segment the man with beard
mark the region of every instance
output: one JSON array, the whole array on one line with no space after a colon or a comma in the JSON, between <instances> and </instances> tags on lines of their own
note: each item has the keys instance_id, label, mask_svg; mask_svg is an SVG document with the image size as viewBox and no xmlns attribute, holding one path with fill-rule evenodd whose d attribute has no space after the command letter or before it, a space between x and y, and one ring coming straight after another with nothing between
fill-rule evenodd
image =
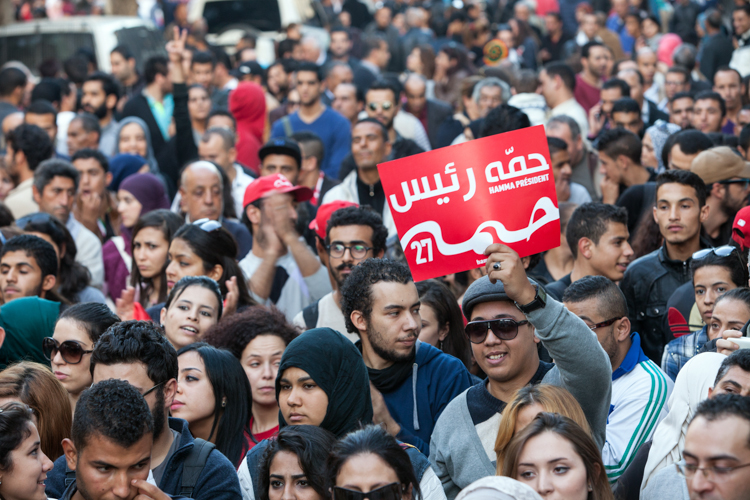
<instances>
[{"instance_id":1,"label":"man with beard","mask_svg":"<svg viewBox=\"0 0 750 500\"><path fill-rule=\"evenodd\" d=\"M750 162L746 161L727 146L712 148L702 152L693 159L690 170L699 176L706 184L708 191L706 205L710 207L708 216L703 223L703 229L704 235L713 247L730 244L733 222L737 212L747 204L748 195L750 195Z\"/></svg>"},{"instance_id":2,"label":"man with beard","mask_svg":"<svg viewBox=\"0 0 750 500\"><path fill-rule=\"evenodd\" d=\"M102 72L97 72L88 76L82 85L81 106L84 111L97 117L101 131L99 141L99 150L108 157L112 156L115 151L119 124L114 118L114 114L120 95L119 87L112 77Z\"/></svg>"},{"instance_id":3,"label":"man with beard","mask_svg":"<svg viewBox=\"0 0 750 500\"><path fill-rule=\"evenodd\" d=\"M216 449L210 451L203 467L186 467L186 462L195 460L194 454L205 447L205 442L194 438L190 433L187 422L181 419L169 417L169 409L176 395L178 370L177 353L158 326L145 321L126 321L114 325L101 336L91 356L91 368L94 384L111 379L124 380L137 389L146 401L153 419L153 446L151 452L150 468L156 485L165 493L171 495L185 495L182 485L189 479L195 480L190 497L196 500L235 500L241 497L235 466ZM46 492L49 497L60 499L66 487L66 457L62 456L56 461L55 468L47 475Z\"/></svg>"},{"instance_id":4,"label":"man with beard","mask_svg":"<svg viewBox=\"0 0 750 500\"><path fill-rule=\"evenodd\" d=\"M369 207L356 205L349 202L338 201L321 206L313 223L318 237L318 254L329 272L329 277L334 289L318 301L308 306L294 318L294 324L304 330L323 327L329 327L346 335L353 343L359 338L356 334L347 333L345 320L341 308L341 290L353 267L370 258L382 258L386 248L387 229L383 226L381 217Z\"/></svg>"},{"instance_id":5,"label":"man with beard","mask_svg":"<svg viewBox=\"0 0 750 500\"><path fill-rule=\"evenodd\" d=\"M374 423L384 425L387 432L399 440L415 446L425 455L429 454L429 442L435 424L448 403L472 385L471 376L461 361L417 339L421 330L420 299L408 267L404 263L383 259L368 259L353 268L342 288L342 308L348 332L359 335L360 340L357 344L369 373Z\"/></svg>"},{"instance_id":6,"label":"man with beard","mask_svg":"<svg viewBox=\"0 0 750 500\"><path fill-rule=\"evenodd\" d=\"M240 266L248 282L248 286L255 300L262 305L275 305L290 321L308 305L320 299L331 290L327 271L300 235L302 231L298 227L297 205L312 198L312 190L303 186L295 186L279 172L256 179L247 187L243 202L244 207L243 222L255 238L251 250L240 262ZM286 147L275 143L280 140L272 140L266 148L273 147L277 155ZM295 154L288 151L287 155Z\"/></svg>"},{"instance_id":7,"label":"man with beard","mask_svg":"<svg viewBox=\"0 0 750 500\"><path fill-rule=\"evenodd\" d=\"M608 67L611 62L611 52L603 43L592 41L583 46L581 52L581 62L583 70L576 75L576 81L574 93L576 101L582 106L587 114L593 106L599 102L602 84L607 75Z\"/></svg>"},{"instance_id":8,"label":"man with beard","mask_svg":"<svg viewBox=\"0 0 750 500\"><path fill-rule=\"evenodd\" d=\"M271 138L281 138L302 131L310 131L316 133L324 143L325 157L321 170L332 177L336 178L342 161L348 152L351 140L350 125L349 121L336 111L324 105L321 101L321 96L323 92L323 84L318 66L313 63L302 62L297 69L297 90L300 96L300 109L291 114L278 120L272 125ZM293 132L287 134L288 129Z\"/></svg>"}]
</instances>

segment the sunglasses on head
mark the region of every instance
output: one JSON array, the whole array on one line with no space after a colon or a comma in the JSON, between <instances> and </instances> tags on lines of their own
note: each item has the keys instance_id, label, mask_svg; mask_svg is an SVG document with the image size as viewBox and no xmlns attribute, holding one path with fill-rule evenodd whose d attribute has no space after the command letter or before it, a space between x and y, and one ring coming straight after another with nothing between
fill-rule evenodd
<instances>
[{"instance_id":1,"label":"sunglasses on head","mask_svg":"<svg viewBox=\"0 0 750 500\"><path fill-rule=\"evenodd\" d=\"M42 344L43 352L46 358L51 361L56 355L59 352L66 363L71 364L77 364L81 362L84 354L88 354L93 352L93 350L85 350L78 342L70 340L59 343L54 339L49 337L43 339Z\"/></svg>"},{"instance_id":2,"label":"sunglasses on head","mask_svg":"<svg viewBox=\"0 0 750 500\"><path fill-rule=\"evenodd\" d=\"M700 260L704 258L713 253L719 257L726 257L730 255L736 251L739 257L739 252L737 248L729 245L719 246L721 247L712 248L708 248L704 249L694 252L692 256L693 260Z\"/></svg>"},{"instance_id":3,"label":"sunglasses on head","mask_svg":"<svg viewBox=\"0 0 750 500\"><path fill-rule=\"evenodd\" d=\"M400 500L402 497L402 487L399 483L395 482L367 492L363 492L340 487L333 487L333 500L362 500L366 499L373 500Z\"/></svg>"},{"instance_id":4,"label":"sunglasses on head","mask_svg":"<svg viewBox=\"0 0 750 500\"><path fill-rule=\"evenodd\" d=\"M222 225L219 221L213 220L207 218L203 218L191 223L197 226L204 231L209 232L209 233L222 227Z\"/></svg>"},{"instance_id":5,"label":"sunglasses on head","mask_svg":"<svg viewBox=\"0 0 750 500\"><path fill-rule=\"evenodd\" d=\"M480 344L484 342L487 336L488 331L491 330L496 337L501 340L513 340L518 335L518 327L529 323L527 319L519 322L512 319L504 318L476 321L468 323L464 329L471 343Z\"/></svg>"},{"instance_id":6,"label":"sunglasses on head","mask_svg":"<svg viewBox=\"0 0 750 500\"><path fill-rule=\"evenodd\" d=\"M376 111L380 108L385 111L386 111L390 110L393 106L393 102L392 104L390 101L386 101L382 103L381 104L373 102L372 102L368 104L368 108L372 111Z\"/></svg>"}]
</instances>

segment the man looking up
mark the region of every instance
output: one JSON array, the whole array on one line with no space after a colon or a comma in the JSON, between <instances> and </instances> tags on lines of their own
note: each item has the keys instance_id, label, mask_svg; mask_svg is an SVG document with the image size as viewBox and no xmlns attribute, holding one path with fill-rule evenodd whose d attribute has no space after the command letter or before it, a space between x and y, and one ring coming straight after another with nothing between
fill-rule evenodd
<instances>
[{"instance_id":1,"label":"man looking up","mask_svg":"<svg viewBox=\"0 0 750 500\"><path fill-rule=\"evenodd\" d=\"M380 259L368 259L353 268L341 289L342 308L348 332L359 335L361 341L358 345L369 371L375 423L384 424L389 434L420 449L425 454L429 453L429 440L436 422L449 402L472 385L471 377L461 361L417 339L421 329L419 294L406 265L395 261Z\"/></svg>"},{"instance_id":2,"label":"man looking up","mask_svg":"<svg viewBox=\"0 0 750 500\"><path fill-rule=\"evenodd\" d=\"M739 136L738 117L739 112L742 107L742 97L745 93L745 88L740 73L736 70L725 66L718 69L713 78L713 90L719 94L724 100L726 108L726 115L723 122L722 132Z\"/></svg>"},{"instance_id":3,"label":"man looking up","mask_svg":"<svg viewBox=\"0 0 750 500\"><path fill-rule=\"evenodd\" d=\"M596 41L592 41L584 45L581 50L581 62L583 70L576 75L575 93L574 93L576 101L583 107L584 111L588 114L591 108L599 102L602 84L607 75L608 68L611 62L611 57L609 49L601 43Z\"/></svg>"},{"instance_id":4,"label":"man looking up","mask_svg":"<svg viewBox=\"0 0 750 500\"><path fill-rule=\"evenodd\" d=\"M150 471L157 486L168 495L184 495L183 485L193 479L193 486L189 496L196 500L235 500L241 497L236 470L229 460L216 449L209 450L203 467L190 467L190 463L197 458L196 454L207 451L205 442L193 438L185 420L169 417L169 410L177 391L178 364L176 352L163 333L160 327L150 322L130 320L113 325L99 338L90 361L94 387L100 382L115 379L126 381L140 393L147 403L153 423L153 444L151 451ZM46 480L46 495L55 498L60 498L66 486L66 457L60 457ZM83 403L79 400L76 409Z\"/></svg>"},{"instance_id":5,"label":"man looking up","mask_svg":"<svg viewBox=\"0 0 750 500\"><path fill-rule=\"evenodd\" d=\"M341 184L331 189L323 198L323 204L338 200L348 201L361 205L371 206L378 214L382 214L383 223L389 231L389 236L396 234L395 224L386 200L377 168L378 164L391 157L391 145L388 139L388 132L385 126L377 120L369 118L359 121L352 129L352 156L357 169L347 175Z\"/></svg>"},{"instance_id":6,"label":"man looking up","mask_svg":"<svg viewBox=\"0 0 750 500\"><path fill-rule=\"evenodd\" d=\"M76 252L75 260L88 269L91 276L91 286L100 287L104 281L104 271L101 242L96 236L78 222L72 215L72 210L78 187L80 173L68 162L57 159L52 159L44 162L38 167L34 174L33 196L41 211L55 217L68 228L75 242Z\"/></svg>"},{"instance_id":7,"label":"man looking up","mask_svg":"<svg viewBox=\"0 0 750 500\"><path fill-rule=\"evenodd\" d=\"M603 276L615 282L620 281L633 256L633 251L628 242L629 234L627 226L628 214L624 208L601 203L586 203L576 208L568 222L566 233L566 239L574 258L573 270L560 280L550 284L545 288L551 296L561 299L566 289L573 283L587 276Z\"/></svg>"},{"instance_id":8,"label":"man looking up","mask_svg":"<svg viewBox=\"0 0 750 500\"><path fill-rule=\"evenodd\" d=\"M588 137L588 123L586 111L576 100L574 95L576 80L573 70L566 64L562 62L547 63L539 75L541 92L545 99L550 110L550 117L565 115L569 116L576 121L583 136Z\"/></svg>"},{"instance_id":9,"label":"man looking up","mask_svg":"<svg viewBox=\"0 0 750 500\"><path fill-rule=\"evenodd\" d=\"M711 246L719 246L728 244L732 236L732 228L735 216L740 209L747 205L747 199L750 194L750 162L746 161L727 146L722 146L709 149L698 154L691 164L691 171L699 176L706 184L708 191L708 195L706 203L710 210L707 218L703 223L704 234Z\"/></svg>"},{"instance_id":10,"label":"man looking up","mask_svg":"<svg viewBox=\"0 0 750 500\"><path fill-rule=\"evenodd\" d=\"M450 118L453 114L453 110L447 103L433 99L426 98L426 81L423 76L415 74L411 74L404 83L404 87L406 99L405 111L417 117L427 133L432 149L438 148L438 131L441 124Z\"/></svg>"},{"instance_id":11,"label":"man looking up","mask_svg":"<svg viewBox=\"0 0 750 500\"><path fill-rule=\"evenodd\" d=\"M100 130L99 149L108 157L112 156L116 150L119 124L114 118L114 114L120 95L119 87L112 77L104 73L98 72L88 76L82 85L81 106L85 112L93 114L99 120Z\"/></svg>"},{"instance_id":12,"label":"man looking up","mask_svg":"<svg viewBox=\"0 0 750 500\"><path fill-rule=\"evenodd\" d=\"M550 119L546 125L546 133L548 138L554 137L564 140L567 145L572 169L571 182L575 182L585 187L592 198L597 197L597 191L593 178L599 163L598 154L590 149L584 142L577 122L571 117L564 115L560 115Z\"/></svg>"},{"instance_id":13,"label":"man looking up","mask_svg":"<svg viewBox=\"0 0 750 500\"><path fill-rule=\"evenodd\" d=\"M683 130L688 129L693 127L694 113L694 107L695 101L693 95L687 92L681 92L674 95L669 102L668 108L669 114L669 122L680 126Z\"/></svg>"},{"instance_id":14,"label":"man looking up","mask_svg":"<svg viewBox=\"0 0 750 500\"><path fill-rule=\"evenodd\" d=\"M653 436L656 426L667 414L667 401L672 391L673 384L663 371L646 356L640 346L640 335L631 330L625 297L615 283L603 276L585 276L571 285L564 293L563 302L566 307L584 321L596 335L600 344L609 357L612 370L612 396L606 428L606 441L602 451L602 457L609 481L616 481L633 460L640 447Z\"/></svg>"},{"instance_id":15,"label":"man looking up","mask_svg":"<svg viewBox=\"0 0 750 500\"><path fill-rule=\"evenodd\" d=\"M38 211L38 206L33 199L32 187L34 172L41 162L51 157L54 153L53 144L48 135L40 128L34 125L23 124L6 134L6 153L4 161L10 175L17 186L9 192L4 202L16 219Z\"/></svg>"},{"instance_id":16,"label":"man looking up","mask_svg":"<svg viewBox=\"0 0 750 500\"><path fill-rule=\"evenodd\" d=\"M186 217L186 222L193 222L203 219L207 219L220 221L223 227L233 235L238 245L238 259L242 259L249 252L252 245L252 238L246 227L239 223L222 216L224 212L224 185L222 174L217 166L210 162L201 160L190 164L185 167L181 175L179 191L181 198L180 206Z\"/></svg>"},{"instance_id":17,"label":"man looking up","mask_svg":"<svg viewBox=\"0 0 750 500\"><path fill-rule=\"evenodd\" d=\"M286 136L284 123L288 123L293 132L312 131L319 135L324 144L326 155L325 161L320 169L335 178L337 176L340 164L348 152L351 138L350 123L340 114L321 103L322 84L319 69L315 64L302 62L297 66L297 89L300 95L301 104L299 110L279 120L272 125L271 138L282 137Z\"/></svg>"},{"instance_id":18,"label":"man looking up","mask_svg":"<svg viewBox=\"0 0 750 500\"><path fill-rule=\"evenodd\" d=\"M58 269L58 257L51 244L37 236L26 234L14 237L7 241L0 252L0 289L4 303L23 297L34 297L47 298L58 302L61 300L53 290L56 284Z\"/></svg>"},{"instance_id":19,"label":"man looking up","mask_svg":"<svg viewBox=\"0 0 750 500\"><path fill-rule=\"evenodd\" d=\"M666 302L676 288L690 280L689 267L693 253L701 248L701 225L707 218L710 209L706 206L706 185L697 174L680 170L669 170L656 177L656 202L653 208L654 219L665 242L661 249L640 258L629 265L620 285L627 301L632 329L641 333L643 350L652 361L660 362L664 345L672 338L671 332L664 332L664 316L667 312Z\"/></svg>"},{"instance_id":20,"label":"man looking up","mask_svg":"<svg viewBox=\"0 0 750 500\"><path fill-rule=\"evenodd\" d=\"M601 187L603 196L602 203L614 204L626 188L653 180L657 176L651 168L641 166L641 142L637 135L622 128L616 128L605 132L601 137L597 146L601 162L600 173L603 177Z\"/></svg>"},{"instance_id":21,"label":"man looking up","mask_svg":"<svg viewBox=\"0 0 750 500\"><path fill-rule=\"evenodd\" d=\"M77 152L82 149L98 149L101 135L101 129L98 121L95 116L88 113L82 113L75 116L70 122L67 131L67 135L66 142L68 154L72 157Z\"/></svg>"},{"instance_id":22,"label":"man looking up","mask_svg":"<svg viewBox=\"0 0 750 500\"><path fill-rule=\"evenodd\" d=\"M322 141L314 132L299 132L291 136L291 139L297 142L300 148L302 160L296 184L307 187L312 190L313 195L309 202L314 206L319 206L323 198L329 190L341 183L339 181L330 177L321 171L320 167L323 162L325 153Z\"/></svg>"},{"instance_id":23,"label":"man looking up","mask_svg":"<svg viewBox=\"0 0 750 500\"><path fill-rule=\"evenodd\" d=\"M569 391L580 404L599 447L604 446L606 421L611 392L611 369L609 361L593 333L585 323L544 292L542 288L527 277L520 256L507 246L496 244L486 248L488 274L470 285L464 296L462 309L469 322L466 328L476 362L487 375L487 380L475 385L449 403L433 431L430 447L430 460L436 473L442 482L448 498L453 499L463 487L482 477L495 474L496 469L494 448L502 412L518 390L530 384L548 383L562 387ZM540 361L537 345L541 341L556 364Z\"/></svg>"},{"instance_id":24,"label":"man looking up","mask_svg":"<svg viewBox=\"0 0 750 500\"><path fill-rule=\"evenodd\" d=\"M380 216L369 207L352 206L347 202L341 201L322 206L317 214L334 208L327 222L323 240L318 239L318 254L327 266L329 277L333 285L333 291L307 307L294 318L294 324L305 330L318 327L329 327L344 334L354 342L358 341L358 335L347 332L345 318L341 308L341 291L353 268L369 258L382 258L386 249L387 230L383 225Z\"/></svg>"},{"instance_id":25,"label":"man looking up","mask_svg":"<svg viewBox=\"0 0 750 500\"><path fill-rule=\"evenodd\" d=\"M154 437L154 423L145 399L133 386L122 380L105 380L82 392L75 411L70 437L63 440L62 445L65 452L63 464L74 473L74 478L60 498L66 500L93 500L110 496L123 499L133 499L139 496L147 495L155 500L165 500L170 497L148 482ZM101 469L107 470L108 481L101 481Z\"/></svg>"},{"instance_id":26,"label":"man looking up","mask_svg":"<svg viewBox=\"0 0 750 500\"><path fill-rule=\"evenodd\" d=\"M695 96L693 120L692 124L694 128L706 134L714 132L723 132L722 125L726 116L726 105L724 100L719 93L711 91L704 91L699 93ZM732 131L727 133L735 132L732 125Z\"/></svg>"},{"instance_id":27,"label":"man looking up","mask_svg":"<svg viewBox=\"0 0 750 500\"><path fill-rule=\"evenodd\" d=\"M254 243L250 252L239 263L248 281L248 287L256 301L261 304L274 305L291 321L303 308L322 297L331 290L326 270L300 236L302 229L298 227L297 205L310 199L312 192L308 188L294 185L279 172L261 177L248 186L243 200L244 208L243 222L253 235Z\"/></svg>"}]
</instances>

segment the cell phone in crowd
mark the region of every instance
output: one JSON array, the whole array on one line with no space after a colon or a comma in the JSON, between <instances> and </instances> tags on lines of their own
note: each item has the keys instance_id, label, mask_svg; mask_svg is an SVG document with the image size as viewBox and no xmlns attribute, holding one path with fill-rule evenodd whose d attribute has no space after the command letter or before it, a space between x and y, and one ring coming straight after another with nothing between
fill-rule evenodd
<instances>
[{"instance_id":1,"label":"cell phone in crowd","mask_svg":"<svg viewBox=\"0 0 750 500\"><path fill-rule=\"evenodd\" d=\"M740 330L742 337L738 338L730 338L729 340L733 342L738 345L739 349L750 349L750 338L748 338L748 330L750 326L750 321L748 321Z\"/></svg>"}]
</instances>

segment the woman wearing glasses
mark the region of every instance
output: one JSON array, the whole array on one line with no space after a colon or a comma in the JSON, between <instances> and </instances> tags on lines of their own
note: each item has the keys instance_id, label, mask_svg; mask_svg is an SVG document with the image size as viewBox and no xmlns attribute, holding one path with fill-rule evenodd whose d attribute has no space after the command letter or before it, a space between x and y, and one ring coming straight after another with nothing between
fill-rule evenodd
<instances>
[{"instance_id":1,"label":"woman wearing glasses","mask_svg":"<svg viewBox=\"0 0 750 500\"><path fill-rule=\"evenodd\" d=\"M511 440L508 446L501 475L513 478L531 487L544 498L559 498L567 500L614 500L598 446L587 432L569 418L553 413L539 413L531 423Z\"/></svg>"},{"instance_id":2,"label":"woman wearing glasses","mask_svg":"<svg viewBox=\"0 0 750 500\"><path fill-rule=\"evenodd\" d=\"M117 194L118 200L117 210L121 217L121 235L112 238L104 244L102 249L105 271L106 292L115 302L126 288L132 265L132 229L136 224L141 216L158 209L168 209L170 205L166 195L163 183L159 178L151 174L137 174L128 177L122 181Z\"/></svg>"},{"instance_id":3,"label":"woman wearing glasses","mask_svg":"<svg viewBox=\"0 0 750 500\"><path fill-rule=\"evenodd\" d=\"M347 435L335 445L328 459L328 481L332 486L331 491L334 500L409 500L421 498L419 486L412 464L407 454L399 443L380 426L371 425Z\"/></svg>"},{"instance_id":4,"label":"woman wearing glasses","mask_svg":"<svg viewBox=\"0 0 750 500\"><path fill-rule=\"evenodd\" d=\"M260 500L323 500L330 497L326 483L326 462L329 452L334 446L336 439L331 433L319 427L308 425L287 427L278 433L278 437L270 442L260 464L259 477Z\"/></svg>"},{"instance_id":5,"label":"woman wearing glasses","mask_svg":"<svg viewBox=\"0 0 750 500\"><path fill-rule=\"evenodd\" d=\"M42 345L45 356L50 362L53 373L56 379L60 381L67 393L70 404L73 411L81 392L89 387L92 382L92 376L90 370L90 361L94 346L99 337L111 326L121 320L105 305L98 303L81 303L73 306L65 310L60 316L56 324L53 336L44 339Z\"/></svg>"}]
</instances>

